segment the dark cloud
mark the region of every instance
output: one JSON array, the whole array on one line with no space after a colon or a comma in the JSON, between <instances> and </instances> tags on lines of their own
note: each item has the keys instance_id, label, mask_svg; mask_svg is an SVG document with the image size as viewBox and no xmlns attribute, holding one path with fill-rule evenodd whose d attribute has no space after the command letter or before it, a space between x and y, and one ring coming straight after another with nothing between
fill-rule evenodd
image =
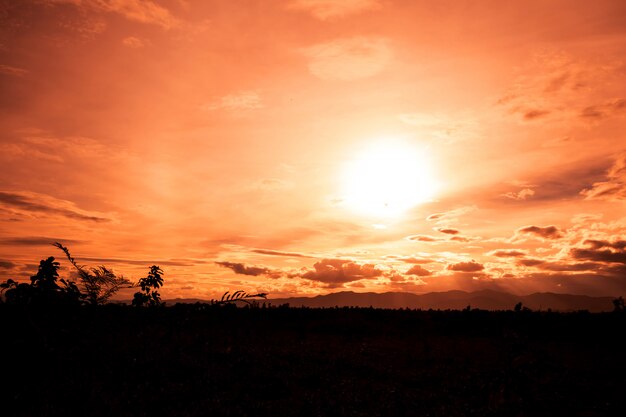
<instances>
[{"instance_id":1,"label":"dark cloud","mask_svg":"<svg viewBox=\"0 0 626 417\"><path fill-rule=\"evenodd\" d=\"M582 190L580 194L589 200L593 199L616 200L626 200L626 154L621 154L615 161L606 174L606 177L604 181L595 182L591 187Z\"/></svg>"},{"instance_id":2,"label":"dark cloud","mask_svg":"<svg viewBox=\"0 0 626 417\"><path fill-rule=\"evenodd\" d=\"M454 264L448 265L447 269L450 270L460 272L476 272L484 270L484 266L483 265L472 260L468 262L461 262Z\"/></svg>"},{"instance_id":3,"label":"dark cloud","mask_svg":"<svg viewBox=\"0 0 626 417\"><path fill-rule=\"evenodd\" d=\"M626 264L626 251L624 250L615 251L608 249L589 249L573 248L570 250L570 254L574 259L586 260L609 263L617 263Z\"/></svg>"},{"instance_id":4,"label":"dark cloud","mask_svg":"<svg viewBox=\"0 0 626 417\"><path fill-rule=\"evenodd\" d=\"M472 240L473 239L468 237L462 236L453 236L448 240L452 241L461 242L468 242Z\"/></svg>"},{"instance_id":5,"label":"dark cloud","mask_svg":"<svg viewBox=\"0 0 626 417\"><path fill-rule=\"evenodd\" d=\"M308 270L291 276L298 276L302 278L329 284L341 284L354 281L379 277L384 275L384 271L380 269L374 264L359 264L351 260L337 259L324 259L317 262L313 266L313 270Z\"/></svg>"},{"instance_id":6,"label":"dark cloud","mask_svg":"<svg viewBox=\"0 0 626 417\"><path fill-rule=\"evenodd\" d=\"M23 246L40 246L51 245L57 242L61 242L65 245L72 245L84 243L85 241L80 240L66 239L62 239L49 237L35 236L30 236L26 237L14 237L0 238L0 245Z\"/></svg>"},{"instance_id":7,"label":"dark cloud","mask_svg":"<svg viewBox=\"0 0 626 417\"><path fill-rule=\"evenodd\" d=\"M528 259L518 259L517 264L521 266L532 267L540 265L545 263L546 261L545 260L530 258L526 258Z\"/></svg>"},{"instance_id":8,"label":"dark cloud","mask_svg":"<svg viewBox=\"0 0 626 417\"><path fill-rule=\"evenodd\" d=\"M535 235L547 239L557 239L562 237L561 233L556 226L548 226L544 227L534 226L526 226L518 229L518 233L529 234Z\"/></svg>"},{"instance_id":9,"label":"dark cloud","mask_svg":"<svg viewBox=\"0 0 626 417\"><path fill-rule=\"evenodd\" d=\"M531 109L533 110L528 110L524 112L523 117L526 120L535 120L546 116L550 114L550 111L538 109Z\"/></svg>"},{"instance_id":10,"label":"dark cloud","mask_svg":"<svg viewBox=\"0 0 626 417\"><path fill-rule=\"evenodd\" d=\"M444 234L456 235L460 233L460 231L456 229L448 228L436 228L437 231Z\"/></svg>"},{"instance_id":11,"label":"dark cloud","mask_svg":"<svg viewBox=\"0 0 626 417\"><path fill-rule=\"evenodd\" d=\"M409 269L405 274L409 275L424 276L428 276L433 275L431 271L425 269L419 265L415 265Z\"/></svg>"},{"instance_id":12,"label":"dark cloud","mask_svg":"<svg viewBox=\"0 0 626 417\"><path fill-rule=\"evenodd\" d=\"M230 269L237 274L254 276L265 275L273 278L277 278L281 275L280 271L272 270L266 267L251 266L247 266L242 263L236 263L223 261L221 262L215 262L215 264Z\"/></svg>"},{"instance_id":13,"label":"dark cloud","mask_svg":"<svg viewBox=\"0 0 626 417\"><path fill-rule=\"evenodd\" d=\"M583 242L583 244L588 246L593 249L611 248L618 250L626 250L626 240L617 240L612 242L605 240L598 240L588 239Z\"/></svg>"},{"instance_id":14,"label":"dark cloud","mask_svg":"<svg viewBox=\"0 0 626 417\"><path fill-rule=\"evenodd\" d=\"M615 115L620 112L626 109L626 99L622 98L617 99L600 104L589 106L582 109L580 113L580 117L584 119L601 119Z\"/></svg>"},{"instance_id":15,"label":"dark cloud","mask_svg":"<svg viewBox=\"0 0 626 417\"><path fill-rule=\"evenodd\" d=\"M518 250L507 250L501 249L499 250L495 250L488 253L488 255L492 256L501 257L522 257L526 256L526 252Z\"/></svg>"},{"instance_id":16,"label":"dark cloud","mask_svg":"<svg viewBox=\"0 0 626 417\"><path fill-rule=\"evenodd\" d=\"M569 271L573 272L586 271L596 271L602 269L602 265L597 263L591 262L574 263L560 262L545 262L538 265L539 269L547 271L553 271L557 272L560 271L564 272Z\"/></svg>"},{"instance_id":17,"label":"dark cloud","mask_svg":"<svg viewBox=\"0 0 626 417\"><path fill-rule=\"evenodd\" d=\"M76 220L98 222L107 222L111 219L96 216L86 215L59 205L55 205L49 197L37 202L36 196L19 193L5 192L0 192L0 204L29 212L44 213L44 214L57 215Z\"/></svg>"},{"instance_id":18,"label":"dark cloud","mask_svg":"<svg viewBox=\"0 0 626 417\"><path fill-rule=\"evenodd\" d=\"M109 258L103 258L83 257L79 259L86 261L101 264L117 264L140 265L144 265L148 266L152 265L167 266L193 266L198 263L205 263L204 261L186 260L141 260L131 259Z\"/></svg>"},{"instance_id":19,"label":"dark cloud","mask_svg":"<svg viewBox=\"0 0 626 417\"><path fill-rule=\"evenodd\" d=\"M18 265L14 263L9 261L4 261L0 260L0 268L5 269L12 269L16 267Z\"/></svg>"},{"instance_id":20,"label":"dark cloud","mask_svg":"<svg viewBox=\"0 0 626 417\"><path fill-rule=\"evenodd\" d=\"M310 258L314 258L311 256L305 255L300 253L292 252L286 252L273 250L263 249L254 249L249 252L251 252L266 255L276 256L293 257Z\"/></svg>"}]
</instances>

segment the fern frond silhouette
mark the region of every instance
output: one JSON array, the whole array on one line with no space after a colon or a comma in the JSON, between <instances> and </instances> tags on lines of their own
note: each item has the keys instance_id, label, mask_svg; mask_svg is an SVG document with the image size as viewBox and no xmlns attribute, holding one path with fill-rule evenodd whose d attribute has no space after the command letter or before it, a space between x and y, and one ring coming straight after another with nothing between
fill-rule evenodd
<instances>
[{"instance_id":1,"label":"fern frond silhouette","mask_svg":"<svg viewBox=\"0 0 626 417\"><path fill-rule=\"evenodd\" d=\"M52 245L63 251L69 261L78 272L79 279L79 283L82 288L83 295L88 304L95 305L105 304L116 292L123 288L132 288L131 282L122 276L115 275L113 271L103 266L88 268L82 265L79 265L71 255L67 247L58 242L56 242Z\"/></svg>"},{"instance_id":2,"label":"fern frond silhouette","mask_svg":"<svg viewBox=\"0 0 626 417\"><path fill-rule=\"evenodd\" d=\"M211 304L215 305L234 304L238 302L242 302L251 305L255 300L260 299L267 299L267 293L263 293L251 294L247 293L242 290L238 290L231 294L229 290L225 293L224 293L219 301L215 300L211 300Z\"/></svg>"}]
</instances>

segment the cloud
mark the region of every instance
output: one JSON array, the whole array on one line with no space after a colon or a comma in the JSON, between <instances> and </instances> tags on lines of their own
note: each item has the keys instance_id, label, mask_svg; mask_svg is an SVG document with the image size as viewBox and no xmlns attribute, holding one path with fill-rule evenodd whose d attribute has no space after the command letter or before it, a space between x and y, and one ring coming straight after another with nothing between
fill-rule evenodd
<instances>
[{"instance_id":1,"label":"cloud","mask_svg":"<svg viewBox=\"0 0 626 417\"><path fill-rule=\"evenodd\" d=\"M74 203L64 200L57 199L48 195L29 192L0 192L0 205L6 208L15 209L22 212L30 212L61 216L75 220L97 222L108 222L110 219L94 215L88 212L76 208Z\"/></svg>"},{"instance_id":2,"label":"cloud","mask_svg":"<svg viewBox=\"0 0 626 417\"><path fill-rule=\"evenodd\" d=\"M607 200L611 201L626 200L626 153L619 156L608 171L606 175L606 181L596 182L591 188L585 189L580 192L587 200Z\"/></svg>"},{"instance_id":3,"label":"cloud","mask_svg":"<svg viewBox=\"0 0 626 417\"><path fill-rule=\"evenodd\" d=\"M13 262L0 260L0 268L5 269L12 269L16 267L18 265L14 263Z\"/></svg>"},{"instance_id":4,"label":"cloud","mask_svg":"<svg viewBox=\"0 0 626 417\"><path fill-rule=\"evenodd\" d=\"M255 182L252 187L254 189L266 191L279 191L288 189L293 188L294 184L292 182L279 179L275 178L266 178Z\"/></svg>"},{"instance_id":5,"label":"cloud","mask_svg":"<svg viewBox=\"0 0 626 417\"><path fill-rule=\"evenodd\" d=\"M83 261L94 262L100 264L115 264L138 265L143 265L148 266L152 265L167 266L180 266L178 267L192 266L198 263L206 263L202 261L190 260L145 260L131 259L109 258L87 257L81 257L80 260Z\"/></svg>"},{"instance_id":6,"label":"cloud","mask_svg":"<svg viewBox=\"0 0 626 417\"><path fill-rule=\"evenodd\" d=\"M546 239L557 239L563 236L556 226L538 227L540 226L527 226L521 228L517 230L517 233L522 234L529 234L537 236Z\"/></svg>"},{"instance_id":7,"label":"cloud","mask_svg":"<svg viewBox=\"0 0 626 417\"><path fill-rule=\"evenodd\" d=\"M626 242L622 240L618 240L614 242L595 240L586 240L582 243L588 247L586 248L573 248L570 250L570 254L574 259L585 260L608 263L617 263L626 264Z\"/></svg>"},{"instance_id":8,"label":"cloud","mask_svg":"<svg viewBox=\"0 0 626 417\"><path fill-rule=\"evenodd\" d=\"M166 8L157 4L150 0L44 0L48 3L53 5L61 3L72 4L78 7L82 7L97 11L115 13L121 15L127 19L147 24L153 24L161 27L165 29L170 29L179 25L180 21Z\"/></svg>"},{"instance_id":9,"label":"cloud","mask_svg":"<svg viewBox=\"0 0 626 417\"><path fill-rule=\"evenodd\" d=\"M255 91L241 91L233 94L226 95L213 102L207 104L202 107L206 110L218 110L223 109L232 111L243 110L253 110L263 108L264 106L259 93Z\"/></svg>"},{"instance_id":10,"label":"cloud","mask_svg":"<svg viewBox=\"0 0 626 417\"><path fill-rule=\"evenodd\" d=\"M428 276L433 275L431 271L427 270L419 265L415 265L405 272L405 274L409 275L424 276Z\"/></svg>"},{"instance_id":11,"label":"cloud","mask_svg":"<svg viewBox=\"0 0 626 417\"><path fill-rule=\"evenodd\" d=\"M398 257L397 259L405 263L414 264L426 264L433 263L434 261L430 259L423 258L409 257Z\"/></svg>"},{"instance_id":12,"label":"cloud","mask_svg":"<svg viewBox=\"0 0 626 417\"><path fill-rule=\"evenodd\" d=\"M375 10L381 6L379 0L293 0L288 6L289 9L307 12L318 19L325 20L340 18L349 15L371 10Z\"/></svg>"},{"instance_id":13,"label":"cloud","mask_svg":"<svg viewBox=\"0 0 626 417\"><path fill-rule=\"evenodd\" d=\"M383 276L385 272L373 264L359 264L351 260L337 259L324 259L315 263L312 270L306 270L290 276L297 276L306 279L334 285L365 279L369 279Z\"/></svg>"},{"instance_id":14,"label":"cloud","mask_svg":"<svg viewBox=\"0 0 626 417\"><path fill-rule=\"evenodd\" d=\"M495 250L488 253L489 256L501 257L505 258L510 257L523 257L527 255L528 254L524 251L516 250L507 250L502 249L498 250Z\"/></svg>"},{"instance_id":15,"label":"cloud","mask_svg":"<svg viewBox=\"0 0 626 417\"><path fill-rule=\"evenodd\" d=\"M606 240L602 240L588 239L582 243L589 246L593 249L598 249L607 248L619 250L623 250L626 249L626 240L618 240L611 242Z\"/></svg>"},{"instance_id":16,"label":"cloud","mask_svg":"<svg viewBox=\"0 0 626 417\"><path fill-rule=\"evenodd\" d=\"M412 113L401 113L396 116L402 122L418 129L420 137L426 137L430 136L434 139L443 141L445 143L451 144L459 141L473 139L478 137L480 125L476 118L465 114L445 114L441 113L437 114L414 112Z\"/></svg>"},{"instance_id":17,"label":"cloud","mask_svg":"<svg viewBox=\"0 0 626 417\"><path fill-rule=\"evenodd\" d=\"M511 114L517 115L525 122L542 121L542 122L567 120L589 122L612 116L626 109L626 101L622 98L610 98L615 92L615 86L623 77L623 64L617 60L609 61L595 61L578 59L564 53L545 52L545 50L536 54L523 65L517 68L518 73L510 88L504 93L497 103L505 108ZM596 103L600 103L580 108L580 103Z\"/></svg>"},{"instance_id":18,"label":"cloud","mask_svg":"<svg viewBox=\"0 0 626 417\"><path fill-rule=\"evenodd\" d=\"M289 252L279 251L264 249L252 249L250 252L266 255L274 256L293 257L308 258L312 258L312 256L310 256L295 252Z\"/></svg>"},{"instance_id":19,"label":"cloud","mask_svg":"<svg viewBox=\"0 0 626 417\"><path fill-rule=\"evenodd\" d=\"M525 200L534 195L535 195L535 191L533 189L529 188L525 188L517 192L509 192L501 195L504 197L509 198L515 200Z\"/></svg>"},{"instance_id":20,"label":"cloud","mask_svg":"<svg viewBox=\"0 0 626 417\"><path fill-rule=\"evenodd\" d=\"M247 266L242 263L236 263L224 261L214 263L218 265L230 269L237 274L245 275L254 276L264 275L273 278L277 278L281 276L282 272L265 267L251 266Z\"/></svg>"},{"instance_id":21,"label":"cloud","mask_svg":"<svg viewBox=\"0 0 626 417\"><path fill-rule=\"evenodd\" d=\"M476 272L484 270L484 266L483 265L472 260L468 262L461 262L453 264L448 265L447 268L448 270L460 272Z\"/></svg>"},{"instance_id":22,"label":"cloud","mask_svg":"<svg viewBox=\"0 0 626 417\"><path fill-rule=\"evenodd\" d=\"M459 230L450 228L435 228L435 230L441 233L453 235L457 235L459 232L460 234Z\"/></svg>"},{"instance_id":23,"label":"cloud","mask_svg":"<svg viewBox=\"0 0 626 417\"><path fill-rule=\"evenodd\" d=\"M540 265L545 263L546 261L544 260L532 258L529 258L525 259L518 259L517 264L521 266L532 267Z\"/></svg>"},{"instance_id":24,"label":"cloud","mask_svg":"<svg viewBox=\"0 0 626 417\"><path fill-rule=\"evenodd\" d=\"M29 72L25 69L7 65L0 64L0 74L4 74L14 76L20 77L25 75Z\"/></svg>"},{"instance_id":25,"label":"cloud","mask_svg":"<svg viewBox=\"0 0 626 417\"><path fill-rule=\"evenodd\" d=\"M580 113L580 117L584 119L597 120L605 118L611 116L615 115L626 110L626 99L622 98L612 100L608 101L602 104L594 105L583 108Z\"/></svg>"},{"instance_id":26,"label":"cloud","mask_svg":"<svg viewBox=\"0 0 626 417\"><path fill-rule=\"evenodd\" d=\"M383 71L391 59L392 53L388 41L384 38L362 37L353 37L355 38L339 39L307 48L303 52L309 58L308 68L312 75L324 80L357 80L371 77Z\"/></svg>"},{"instance_id":27,"label":"cloud","mask_svg":"<svg viewBox=\"0 0 626 417\"><path fill-rule=\"evenodd\" d=\"M537 109L533 109L531 110L525 111L523 115L524 120L530 121L542 118L550 114L550 111L546 110Z\"/></svg>"},{"instance_id":28,"label":"cloud","mask_svg":"<svg viewBox=\"0 0 626 417\"><path fill-rule=\"evenodd\" d=\"M457 220L457 218L472 211L476 210L476 206L467 206L443 212L434 213L426 217L426 221L436 221L437 223L441 223L444 221L452 221Z\"/></svg>"},{"instance_id":29,"label":"cloud","mask_svg":"<svg viewBox=\"0 0 626 417\"><path fill-rule=\"evenodd\" d=\"M428 235L410 235L412 236L407 236L405 239L412 241L423 242L440 242L445 240L442 238L435 237Z\"/></svg>"},{"instance_id":30,"label":"cloud","mask_svg":"<svg viewBox=\"0 0 626 417\"><path fill-rule=\"evenodd\" d=\"M26 237L10 237L0 238L0 245L21 246L42 246L51 245L56 242L61 242L66 245L72 245L84 243L86 242L82 240L78 240L58 238L38 236L28 236Z\"/></svg>"},{"instance_id":31,"label":"cloud","mask_svg":"<svg viewBox=\"0 0 626 417\"><path fill-rule=\"evenodd\" d=\"M127 47L135 49L144 47L145 43L140 39L136 37L132 36L123 39L122 42Z\"/></svg>"},{"instance_id":32,"label":"cloud","mask_svg":"<svg viewBox=\"0 0 626 417\"><path fill-rule=\"evenodd\" d=\"M476 237L458 236L453 236L448 240L452 241L461 242L471 242L469 241L480 239Z\"/></svg>"}]
</instances>

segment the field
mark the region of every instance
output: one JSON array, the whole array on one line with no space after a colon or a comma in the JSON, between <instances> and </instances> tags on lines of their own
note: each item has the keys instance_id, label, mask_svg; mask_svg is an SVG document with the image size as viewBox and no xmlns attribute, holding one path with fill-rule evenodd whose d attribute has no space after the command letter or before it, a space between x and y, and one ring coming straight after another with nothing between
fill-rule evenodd
<instances>
[{"instance_id":1,"label":"field","mask_svg":"<svg viewBox=\"0 0 626 417\"><path fill-rule=\"evenodd\" d=\"M180 305L165 308L143 309L112 305L94 308L78 308L52 312L0 305L2 328L3 416L147 416L162 415L185 416L554 416L597 416L620 415L626 407L626 358L624 354L626 314L614 313L490 312L481 310L439 311L356 309L236 308L232 306Z\"/></svg>"}]
</instances>

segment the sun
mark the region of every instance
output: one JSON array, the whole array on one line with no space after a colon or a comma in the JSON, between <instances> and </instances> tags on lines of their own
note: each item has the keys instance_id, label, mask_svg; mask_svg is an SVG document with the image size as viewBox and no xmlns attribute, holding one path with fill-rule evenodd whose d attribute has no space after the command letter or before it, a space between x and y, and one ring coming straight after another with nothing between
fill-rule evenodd
<instances>
[{"instance_id":1,"label":"sun","mask_svg":"<svg viewBox=\"0 0 626 417\"><path fill-rule=\"evenodd\" d=\"M350 210L360 214L376 217L389 218L398 217L414 206L432 199L437 188L437 183L433 177L429 158L425 149L420 149L408 143L397 140L385 140L372 143L356 154L354 158L346 163L342 175L342 191L343 201Z\"/></svg>"}]
</instances>

